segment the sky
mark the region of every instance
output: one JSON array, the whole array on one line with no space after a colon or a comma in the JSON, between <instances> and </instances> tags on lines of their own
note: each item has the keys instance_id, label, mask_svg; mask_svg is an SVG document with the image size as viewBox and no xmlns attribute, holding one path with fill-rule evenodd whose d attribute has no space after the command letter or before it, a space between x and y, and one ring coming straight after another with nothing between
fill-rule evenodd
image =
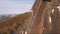
<instances>
[{"instance_id":1,"label":"sky","mask_svg":"<svg viewBox=\"0 0 60 34\"><path fill-rule=\"evenodd\" d=\"M21 14L19 13L29 12L29 9L30 11L35 1L33 0L0 0L0 14Z\"/></svg>"}]
</instances>

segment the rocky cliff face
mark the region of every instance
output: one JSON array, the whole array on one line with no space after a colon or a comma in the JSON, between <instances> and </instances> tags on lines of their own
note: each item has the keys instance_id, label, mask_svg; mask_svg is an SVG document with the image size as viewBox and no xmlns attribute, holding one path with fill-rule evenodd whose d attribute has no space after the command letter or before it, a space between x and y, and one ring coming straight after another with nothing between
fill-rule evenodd
<instances>
[{"instance_id":1,"label":"rocky cliff face","mask_svg":"<svg viewBox=\"0 0 60 34\"><path fill-rule=\"evenodd\" d=\"M60 6L60 0L57 0L55 1L55 0L36 0L36 1L33 6L32 9L34 11L34 16L35 14L40 12L40 15L38 14L39 16L42 15L42 12L44 12L46 10L46 13L52 12L52 9L54 9L54 14L52 14L50 13L51 20L53 21L49 24L49 22L48 22L49 20L48 20L49 19L49 14L47 14L44 16L44 31L43 34L60 34L60 27L59 27L60 25L59 25L60 24L59 22L60 22L60 18L59 17L60 17L60 12L57 10L53 8L57 8L57 6ZM41 16L40 18L42 18ZM49 30L51 28L51 30ZM46 7L46 6L48 6ZM48 8L48 9L47 8ZM47 9L47 10L46 9ZM58 16L59 15L59 16ZM58 32L59 31L59 32Z\"/></svg>"},{"instance_id":2,"label":"rocky cliff face","mask_svg":"<svg viewBox=\"0 0 60 34\"><path fill-rule=\"evenodd\" d=\"M42 3L42 1L40 0L35 0L35 2L32 8L32 9L34 13L35 14L39 9Z\"/></svg>"}]
</instances>

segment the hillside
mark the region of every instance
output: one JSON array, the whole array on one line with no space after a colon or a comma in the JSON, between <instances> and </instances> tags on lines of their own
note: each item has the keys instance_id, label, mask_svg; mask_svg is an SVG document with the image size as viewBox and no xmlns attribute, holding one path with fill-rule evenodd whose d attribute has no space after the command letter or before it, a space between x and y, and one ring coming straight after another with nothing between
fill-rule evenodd
<instances>
[{"instance_id":1,"label":"hillside","mask_svg":"<svg viewBox=\"0 0 60 34\"><path fill-rule=\"evenodd\" d=\"M27 13L16 15L16 16L5 21L1 23L0 24L0 33L3 34L3 31L5 33L9 33L7 32L11 33L10 30L14 30L13 31L18 29L19 26L23 27L21 26L24 24L25 20L30 18L31 14L31 12L27 12Z\"/></svg>"}]
</instances>

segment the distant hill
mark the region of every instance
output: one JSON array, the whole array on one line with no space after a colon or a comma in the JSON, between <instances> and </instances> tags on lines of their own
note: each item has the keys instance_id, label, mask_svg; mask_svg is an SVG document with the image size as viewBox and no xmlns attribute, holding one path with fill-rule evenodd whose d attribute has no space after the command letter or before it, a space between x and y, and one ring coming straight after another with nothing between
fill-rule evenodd
<instances>
[{"instance_id":1,"label":"distant hill","mask_svg":"<svg viewBox=\"0 0 60 34\"><path fill-rule=\"evenodd\" d=\"M0 23L5 21L15 16L17 14L2 14L4 15L0 15Z\"/></svg>"}]
</instances>

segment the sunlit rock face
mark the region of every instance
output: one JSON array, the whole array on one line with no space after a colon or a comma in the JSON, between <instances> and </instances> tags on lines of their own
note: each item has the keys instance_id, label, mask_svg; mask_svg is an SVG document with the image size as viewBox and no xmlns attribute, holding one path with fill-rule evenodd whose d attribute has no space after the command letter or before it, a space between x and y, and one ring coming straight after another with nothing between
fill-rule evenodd
<instances>
[{"instance_id":1,"label":"sunlit rock face","mask_svg":"<svg viewBox=\"0 0 60 34\"><path fill-rule=\"evenodd\" d=\"M57 8L59 11L60 13L60 6L57 6Z\"/></svg>"}]
</instances>

